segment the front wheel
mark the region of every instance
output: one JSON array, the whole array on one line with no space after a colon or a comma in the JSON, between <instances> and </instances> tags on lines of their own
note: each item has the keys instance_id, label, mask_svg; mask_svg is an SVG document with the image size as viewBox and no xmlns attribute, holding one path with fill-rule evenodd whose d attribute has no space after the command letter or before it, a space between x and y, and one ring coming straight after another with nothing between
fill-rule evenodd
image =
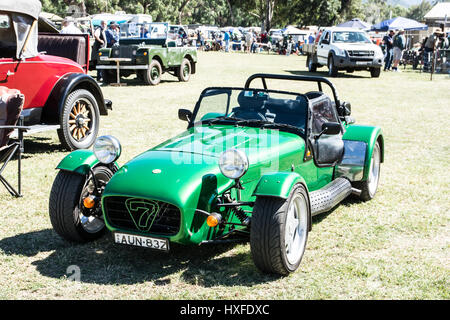
<instances>
[{"instance_id":1,"label":"front wheel","mask_svg":"<svg viewBox=\"0 0 450 320\"><path fill-rule=\"evenodd\" d=\"M257 268L264 272L283 275L287 275L297 270L299 266L305 250L308 235L310 214L309 199L305 187L300 184L296 184L293 188L287 200L273 197L258 197L256 200L251 221L250 244L251 252L253 260Z\"/></svg>"},{"instance_id":2,"label":"front wheel","mask_svg":"<svg viewBox=\"0 0 450 320\"><path fill-rule=\"evenodd\" d=\"M102 215L100 200L98 195L94 207L89 209L84 207L83 200L87 197L96 194L96 186L91 175L87 178L82 175L66 171L60 171L54 181L50 195L49 206L49 212L51 223L55 232L63 238L69 241L82 243L95 240L101 237L106 230L105 224ZM102 166L97 166L93 170L98 189L102 190L114 174L109 168Z\"/></svg>"},{"instance_id":3,"label":"front wheel","mask_svg":"<svg viewBox=\"0 0 450 320\"><path fill-rule=\"evenodd\" d=\"M61 128L57 130L60 141L63 146L69 150L82 149L87 149L94 143L98 133L99 127L99 108L96 100L92 93L84 89L79 89L72 92L66 99L60 118L60 124Z\"/></svg>"},{"instance_id":4,"label":"front wheel","mask_svg":"<svg viewBox=\"0 0 450 320\"><path fill-rule=\"evenodd\" d=\"M336 77L338 73L338 69L337 68L334 64L334 60L332 56L330 56L328 60L328 66L329 72L328 70L328 75L332 77Z\"/></svg>"},{"instance_id":5,"label":"front wheel","mask_svg":"<svg viewBox=\"0 0 450 320\"><path fill-rule=\"evenodd\" d=\"M381 68L372 68L370 69L371 77L379 78L377 77L379 77L381 72Z\"/></svg>"},{"instance_id":6,"label":"front wheel","mask_svg":"<svg viewBox=\"0 0 450 320\"><path fill-rule=\"evenodd\" d=\"M307 63L308 71L311 72L316 72L317 70L317 66L314 62L313 64L313 59L309 54L307 58Z\"/></svg>"},{"instance_id":7,"label":"front wheel","mask_svg":"<svg viewBox=\"0 0 450 320\"><path fill-rule=\"evenodd\" d=\"M147 70L144 74L144 82L150 85L155 85L159 84L161 80L162 68L160 63L156 60L152 60Z\"/></svg>"}]
</instances>

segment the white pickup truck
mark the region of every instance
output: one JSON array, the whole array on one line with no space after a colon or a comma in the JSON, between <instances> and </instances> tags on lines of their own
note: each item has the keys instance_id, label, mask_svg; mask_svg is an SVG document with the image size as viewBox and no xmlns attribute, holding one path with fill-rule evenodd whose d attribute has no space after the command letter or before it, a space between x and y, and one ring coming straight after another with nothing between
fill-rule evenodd
<instances>
[{"instance_id":1,"label":"white pickup truck","mask_svg":"<svg viewBox=\"0 0 450 320\"><path fill-rule=\"evenodd\" d=\"M307 55L307 67L310 72L315 72L318 67L327 66L329 76L336 77L339 70L345 70L350 73L356 70L369 70L372 77L379 77L382 64L383 64L384 56L380 47L372 43L367 33L361 30L349 28L332 27L323 30L319 39L313 44L308 44L304 46L304 51Z\"/></svg>"}]
</instances>

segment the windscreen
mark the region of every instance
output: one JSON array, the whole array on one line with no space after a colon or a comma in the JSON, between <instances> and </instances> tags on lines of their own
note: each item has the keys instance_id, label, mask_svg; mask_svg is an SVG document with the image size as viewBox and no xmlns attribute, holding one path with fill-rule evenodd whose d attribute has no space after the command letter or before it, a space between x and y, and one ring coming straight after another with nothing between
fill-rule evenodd
<instances>
[{"instance_id":1,"label":"windscreen","mask_svg":"<svg viewBox=\"0 0 450 320\"><path fill-rule=\"evenodd\" d=\"M14 58L16 55L16 38L10 17L5 14L0 14L0 58Z\"/></svg>"},{"instance_id":2,"label":"windscreen","mask_svg":"<svg viewBox=\"0 0 450 320\"><path fill-rule=\"evenodd\" d=\"M146 39L166 39L168 31L168 25L165 23L126 23L120 25L120 37L123 38Z\"/></svg>"},{"instance_id":3,"label":"windscreen","mask_svg":"<svg viewBox=\"0 0 450 320\"><path fill-rule=\"evenodd\" d=\"M299 129L304 130L306 124L308 104L307 100L305 96L292 93L286 93L277 91L222 88L212 88L206 90L201 97L196 109L194 121L214 119L221 118L225 120L231 120L249 123L270 124L282 124L291 126Z\"/></svg>"},{"instance_id":4,"label":"windscreen","mask_svg":"<svg viewBox=\"0 0 450 320\"><path fill-rule=\"evenodd\" d=\"M332 41L335 43L371 43L370 39L368 37L365 32L359 31L335 31L334 33L333 31Z\"/></svg>"}]
</instances>

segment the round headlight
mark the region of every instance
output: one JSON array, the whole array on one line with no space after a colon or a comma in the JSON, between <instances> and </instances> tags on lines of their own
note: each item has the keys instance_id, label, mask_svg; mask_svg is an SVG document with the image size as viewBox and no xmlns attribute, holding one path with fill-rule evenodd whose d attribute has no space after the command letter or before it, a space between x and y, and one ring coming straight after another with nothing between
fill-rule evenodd
<instances>
[{"instance_id":1,"label":"round headlight","mask_svg":"<svg viewBox=\"0 0 450 320\"><path fill-rule=\"evenodd\" d=\"M248 158L246 154L239 150L234 149L230 149L223 152L220 157L219 162L219 166L221 171L223 175L231 179L238 179L244 175L247 171L249 166Z\"/></svg>"},{"instance_id":2,"label":"round headlight","mask_svg":"<svg viewBox=\"0 0 450 320\"><path fill-rule=\"evenodd\" d=\"M93 149L95 155L99 161L105 164L111 163L117 160L121 153L121 145L118 139L112 136L106 135L108 136L102 136L96 139Z\"/></svg>"}]
</instances>

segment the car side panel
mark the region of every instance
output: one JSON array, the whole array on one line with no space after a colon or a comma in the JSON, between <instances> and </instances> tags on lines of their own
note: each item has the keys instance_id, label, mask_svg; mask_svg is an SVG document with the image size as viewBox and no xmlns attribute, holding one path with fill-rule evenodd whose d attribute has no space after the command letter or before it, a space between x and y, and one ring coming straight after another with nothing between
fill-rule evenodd
<instances>
[{"instance_id":1,"label":"car side panel","mask_svg":"<svg viewBox=\"0 0 450 320\"><path fill-rule=\"evenodd\" d=\"M42 55L26 59L23 61L14 61L11 59L0 59L0 78L1 84L9 88L19 89L26 96L24 109L42 107L44 106L56 82L63 76L68 73L79 73L84 74L84 70L80 66L68 59L57 57ZM8 70L11 75L6 77Z\"/></svg>"}]
</instances>

